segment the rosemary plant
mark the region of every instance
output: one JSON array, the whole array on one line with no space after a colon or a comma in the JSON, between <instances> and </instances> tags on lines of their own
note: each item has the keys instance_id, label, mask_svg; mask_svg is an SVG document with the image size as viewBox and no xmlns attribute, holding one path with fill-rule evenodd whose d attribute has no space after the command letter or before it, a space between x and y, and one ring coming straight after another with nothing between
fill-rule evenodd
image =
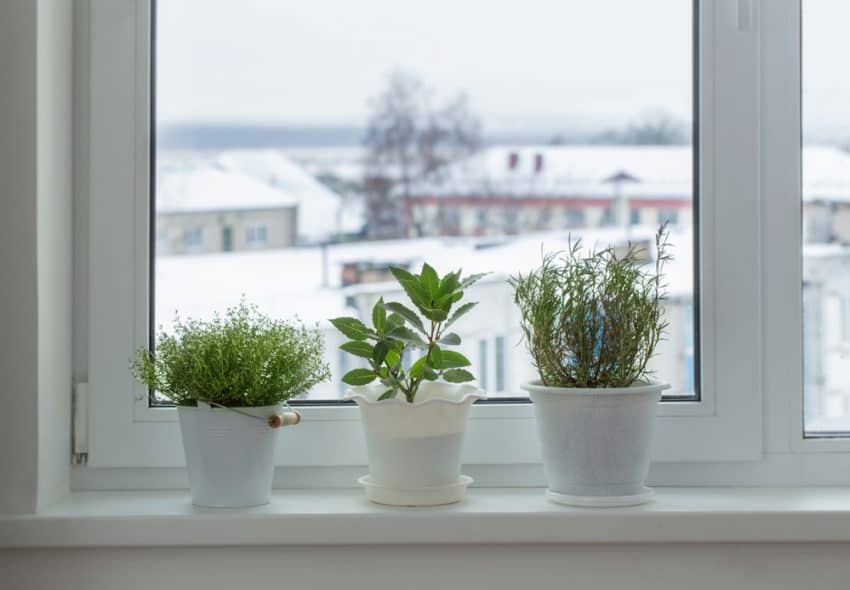
<instances>
[{"instance_id":1,"label":"rosemary plant","mask_svg":"<svg viewBox=\"0 0 850 590\"><path fill-rule=\"evenodd\" d=\"M624 387L647 380L651 373L647 365L667 327L663 307L666 286L662 282L664 264L670 260L666 226L661 226L656 235L657 256L653 271L645 268L641 261L641 249L631 245L624 255L618 256L612 248L591 251L586 255L581 255L581 240L571 241L568 251L543 255L542 266L526 275L520 274L510 279L521 315L521 324L527 346L543 384L549 386L584 388Z\"/></svg>"},{"instance_id":2,"label":"rosemary plant","mask_svg":"<svg viewBox=\"0 0 850 590\"><path fill-rule=\"evenodd\" d=\"M407 402L413 403L422 381L442 379L447 382L458 383L474 380L474 376L466 369L471 363L465 356L445 347L461 345L461 337L447 329L477 304L469 301L456 308L452 307L463 298L465 289L485 275L477 274L462 278L460 271L450 272L441 278L432 267L426 263L418 276L398 267L392 267L391 271L417 311L401 303L378 301L372 310L372 328L355 318L343 317L330 320L332 324L350 340L340 346L343 351L366 360L370 367L354 369L342 377L343 382L353 386L365 385L378 379L387 389L378 400L392 399L401 393ZM406 370L403 365L402 358L417 349L422 355Z\"/></svg>"},{"instance_id":3,"label":"rosemary plant","mask_svg":"<svg viewBox=\"0 0 850 590\"><path fill-rule=\"evenodd\" d=\"M188 320L175 322L174 335L161 333L158 338L155 351L140 348L130 368L136 378L180 406L195 406L198 400L228 407L243 407L276 405L307 391L316 384L330 377L329 369L323 361L324 342L318 329L309 329L299 322L275 320L259 313L256 307L241 302L238 307L228 309L223 318L216 314L210 321Z\"/></svg>"}]
</instances>

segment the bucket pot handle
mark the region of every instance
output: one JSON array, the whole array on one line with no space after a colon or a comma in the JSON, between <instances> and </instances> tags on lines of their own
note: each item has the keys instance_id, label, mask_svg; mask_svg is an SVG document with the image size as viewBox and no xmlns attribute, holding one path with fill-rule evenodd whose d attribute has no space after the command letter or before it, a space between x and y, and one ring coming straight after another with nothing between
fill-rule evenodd
<instances>
[{"instance_id":1,"label":"bucket pot handle","mask_svg":"<svg viewBox=\"0 0 850 590\"><path fill-rule=\"evenodd\" d=\"M302 418L301 413L285 404L285 411L280 412L270 415L266 418L240 411L234 408L229 407L210 401L206 401L210 405L224 409L255 419L265 421L270 428L275 429L286 426L299 424Z\"/></svg>"}]
</instances>

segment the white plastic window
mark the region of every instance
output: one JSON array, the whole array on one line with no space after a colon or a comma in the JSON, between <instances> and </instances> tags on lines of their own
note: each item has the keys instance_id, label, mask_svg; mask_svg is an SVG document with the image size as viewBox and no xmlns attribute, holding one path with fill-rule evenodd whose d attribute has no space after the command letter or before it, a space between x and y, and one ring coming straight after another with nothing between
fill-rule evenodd
<instances>
[{"instance_id":1,"label":"white plastic window","mask_svg":"<svg viewBox=\"0 0 850 590\"><path fill-rule=\"evenodd\" d=\"M536 3L500 16L496 6L451 3L452 19L440 19L440 29L424 25L442 5L413 6L387 2L335 3L325 0L298 12L287 3L274 3L279 18L250 19L251 26L235 26L245 7L231 2L160 3L158 10L175 13L170 32L163 23L156 51L156 119L150 117L152 6L145 0L123 3L93 0L87 15L84 104L91 115L85 173L90 177L88 272L89 381L92 398L90 467L182 467L183 459L173 410L149 407L148 392L133 382L125 367L135 347L149 342L152 302L155 323L166 322L173 314L202 315L245 294L272 313L292 308L310 322L366 307L386 286L338 292L343 282L378 276L385 262L419 262L424 251L448 265L496 272L469 297L479 300L488 333L500 326L484 354L493 354L488 389L511 396L533 372L521 349L503 278L535 260L508 256L521 243L539 255L541 245L562 244L566 230L592 232L602 241L640 239L640 226L629 225L628 202L640 201L646 210L677 209L676 258L690 268L675 275L681 321L700 328L671 341L659 358L679 368L676 400L659 406L655 481L691 481L689 462L760 461L768 444L789 449L796 445L787 404L763 404L764 361L789 352L772 349L789 338L765 338L782 324L763 320L794 301L765 302L768 293L787 293L788 277L772 271L780 265L762 239L778 226L763 225L762 195L781 174L765 176L765 169L788 155L773 153L794 143L767 141L765 124L779 118L763 104L779 73L793 77L793 54L786 69L765 71L776 30L796 35L793 7L761 2L745 3L753 18L741 21L738 1L633 3L628 1ZM319 224L309 225L306 190L250 172L257 161L230 147L200 158L196 168L177 166L188 180L215 176L213 202L225 196L228 182L237 183L258 202L274 198L280 227L294 229L293 239L276 252L280 270L302 254L316 261L302 268L318 275L310 293L333 293L333 302L314 296L311 308L275 293L275 304L262 298L263 280L235 280L245 268L238 253L229 254L234 269L218 268L219 283L204 285L205 299L192 295L195 255L151 262L151 130L157 127L159 157L169 138L161 124L193 109L199 120L213 121L240 100L204 102L226 80L227 93L239 92L261 125L286 112L298 126L317 117L369 117L368 97L386 87L384 55L407 59L435 91L435 106L465 90L490 135L471 156L493 166L499 190L483 236L476 235L481 201L458 180L448 194L453 206L441 208L434 178L417 192L412 182L400 218L375 219L352 234L399 232L399 219L411 221L390 248L369 242L338 248L330 235L310 235L299 227L347 231L351 211L341 206L357 202L357 192L333 165L334 150L292 149L283 154L320 194L336 193L340 209L318 208ZM464 461L488 483L532 482L520 466L540 464L531 406L514 402L474 407ZM366 459L356 407L304 407L304 423L282 438L277 464L290 469L365 465ZM291 42L311 32L310 43L348 43L362 53L330 50L269 52L273 38ZM686 135L667 134L665 117L635 118L663 102ZM547 237L527 232L541 221L528 206L536 201L553 211ZM444 59L418 56L410 40L427 33L430 47L451 53ZM546 192L552 183L561 191L591 173L598 192ZM328 28L327 14L340 12L337 24L368 17L375 27ZM315 392L315 400L338 400L341 389L337 380ZM345 365L328 330L329 361L336 376ZM535 119L540 114L557 117L565 136L541 138L553 125ZM677 201L662 190L663 179L690 191ZM498 137L498 130L518 128L520 133L535 133L531 149L528 137ZM255 60L274 60L262 78L250 74ZM645 160L662 161L669 175L656 178ZM167 97L182 86L193 91L166 108ZM447 241L438 222L450 218L455 237ZM525 47L504 46L506 26ZM473 321L465 343L472 348L480 341ZM645 157L620 159L617 154L635 154L650 141ZM251 37L238 42L231 32L248 28ZM486 13L491 27L469 26ZM604 155L589 174L591 154ZM481 43L469 43L470 30L482 35ZM766 289L769 281L784 282L782 290ZM452 166L439 166L449 176L462 173ZM784 159L777 170L794 173Z\"/></svg>"}]
</instances>

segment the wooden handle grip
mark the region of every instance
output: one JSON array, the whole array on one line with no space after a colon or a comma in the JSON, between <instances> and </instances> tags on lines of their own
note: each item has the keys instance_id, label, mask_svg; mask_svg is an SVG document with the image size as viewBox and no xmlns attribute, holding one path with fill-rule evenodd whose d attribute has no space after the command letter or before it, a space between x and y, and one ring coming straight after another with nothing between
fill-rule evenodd
<instances>
[{"instance_id":1,"label":"wooden handle grip","mask_svg":"<svg viewBox=\"0 0 850 590\"><path fill-rule=\"evenodd\" d=\"M282 413L269 416L267 423L269 427L277 429L284 426L293 425L297 425L301 420L301 416L299 412L293 410L291 411L287 411Z\"/></svg>"}]
</instances>

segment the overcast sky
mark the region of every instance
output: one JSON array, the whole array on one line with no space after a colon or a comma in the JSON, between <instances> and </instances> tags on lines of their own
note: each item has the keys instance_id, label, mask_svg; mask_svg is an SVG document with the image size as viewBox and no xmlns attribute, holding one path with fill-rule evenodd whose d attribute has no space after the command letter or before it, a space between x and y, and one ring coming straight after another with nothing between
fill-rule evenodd
<instances>
[{"instance_id":1,"label":"overcast sky","mask_svg":"<svg viewBox=\"0 0 850 590\"><path fill-rule=\"evenodd\" d=\"M691 19L690 0L530 0L514 1L492 0L312 0L298 3L276 0L159 0L158 112L164 120L229 120L363 124L367 111L367 99L381 89L389 72L397 67L418 74L440 95L467 92L474 110L488 123L500 126L532 120L621 117L652 109L666 109L682 117L690 117Z\"/></svg>"},{"instance_id":2,"label":"overcast sky","mask_svg":"<svg viewBox=\"0 0 850 590\"><path fill-rule=\"evenodd\" d=\"M310 0L306 3L275 0L158 0L158 113L162 121L245 122L303 124L364 124L368 99L379 91L394 67L419 74L440 96L466 92L488 129L553 125L578 127L624 121L651 110L666 110L686 120L691 117L691 0ZM805 0L804 73L807 85L806 116L811 126L846 126L850 83L844 69L850 55L850 37L844 33L850 16L850 0Z\"/></svg>"}]
</instances>

